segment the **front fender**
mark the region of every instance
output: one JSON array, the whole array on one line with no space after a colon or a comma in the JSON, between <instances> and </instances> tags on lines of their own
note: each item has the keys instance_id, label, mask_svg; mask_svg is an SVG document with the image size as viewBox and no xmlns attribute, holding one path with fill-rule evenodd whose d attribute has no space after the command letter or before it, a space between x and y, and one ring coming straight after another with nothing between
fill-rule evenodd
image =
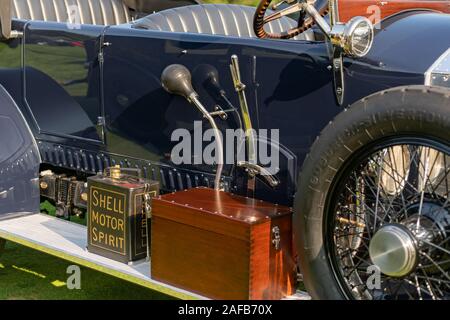
<instances>
[{"instance_id":1,"label":"front fender","mask_svg":"<svg viewBox=\"0 0 450 320\"><path fill-rule=\"evenodd\" d=\"M35 213L39 212L39 167L41 160L36 142L30 129L20 110L13 99L5 88L0 85L0 220L28 213Z\"/></svg>"},{"instance_id":2,"label":"front fender","mask_svg":"<svg viewBox=\"0 0 450 320\"><path fill-rule=\"evenodd\" d=\"M379 30L377 28L373 46L366 58L366 62L371 63L379 69L384 70L390 70L394 72L413 73L419 74L423 76L426 71L450 46L450 15L418 10L400 13L390 17L381 22Z\"/></svg>"},{"instance_id":3,"label":"front fender","mask_svg":"<svg viewBox=\"0 0 450 320\"><path fill-rule=\"evenodd\" d=\"M377 29L372 49L366 57L357 59L346 58L345 79L345 105L348 106L370 94L395 87L409 85L424 85L426 72L435 62L450 46L450 14L441 14L423 11L410 11L397 14L386 19L381 22L381 29Z\"/></svg>"}]
</instances>

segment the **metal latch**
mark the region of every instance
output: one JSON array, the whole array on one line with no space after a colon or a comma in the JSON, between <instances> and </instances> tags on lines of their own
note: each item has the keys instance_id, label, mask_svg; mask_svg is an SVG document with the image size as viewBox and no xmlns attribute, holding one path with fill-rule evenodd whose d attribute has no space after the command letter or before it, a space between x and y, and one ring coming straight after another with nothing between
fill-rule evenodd
<instances>
[{"instance_id":1,"label":"metal latch","mask_svg":"<svg viewBox=\"0 0 450 320\"><path fill-rule=\"evenodd\" d=\"M274 246L276 250L280 250L281 238L280 232L280 228L277 226L276 226L272 228L272 243Z\"/></svg>"},{"instance_id":2,"label":"metal latch","mask_svg":"<svg viewBox=\"0 0 450 320\"><path fill-rule=\"evenodd\" d=\"M147 255L146 260L150 262L150 251L149 226L150 220L152 217L151 198L151 196L149 192L149 184L146 183L144 188L143 201L143 208L145 216L147 220L145 224L146 232L146 243Z\"/></svg>"},{"instance_id":3,"label":"metal latch","mask_svg":"<svg viewBox=\"0 0 450 320\"><path fill-rule=\"evenodd\" d=\"M343 57L342 50L338 48L335 48L333 54L333 65L332 65L334 85L335 97L337 102L339 106L342 106L344 102L344 91L345 87L344 76L344 70Z\"/></svg>"},{"instance_id":4,"label":"metal latch","mask_svg":"<svg viewBox=\"0 0 450 320\"><path fill-rule=\"evenodd\" d=\"M151 197L149 193L145 193L143 196L144 208L144 212L147 219L150 219L151 217L151 204L150 206Z\"/></svg>"}]
</instances>

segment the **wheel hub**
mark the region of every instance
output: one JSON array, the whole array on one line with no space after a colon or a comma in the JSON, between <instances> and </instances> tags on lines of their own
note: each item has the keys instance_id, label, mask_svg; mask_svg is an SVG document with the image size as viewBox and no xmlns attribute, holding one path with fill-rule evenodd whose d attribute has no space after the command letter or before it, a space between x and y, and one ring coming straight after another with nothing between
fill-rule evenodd
<instances>
[{"instance_id":1,"label":"wheel hub","mask_svg":"<svg viewBox=\"0 0 450 320\"><path fill-rule=\"evenodd\" d=\"M383 273L389 276L396 277L402 277L407 275L414 270L417 263L418 254L415 242L414 236L405 226L398 224L388 224L379 229L373 236L369 246L369 254L372 261L380 270Z\"/></svg>"}]
</instances>

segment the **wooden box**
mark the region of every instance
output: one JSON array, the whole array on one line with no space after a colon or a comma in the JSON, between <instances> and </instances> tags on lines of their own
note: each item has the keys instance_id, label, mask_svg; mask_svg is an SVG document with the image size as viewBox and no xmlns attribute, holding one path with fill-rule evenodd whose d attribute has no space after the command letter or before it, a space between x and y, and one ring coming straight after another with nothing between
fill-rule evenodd
<instances>
[{"instance_id":1,"label":"wooden box","mask_svg":"<svg viewBox=\"0 0 450 320\"><path fill-rule=\"evenodd\" d=\"M152 208L151 253L152 258L151 269L152 278L214 299L280 299L295 292L295 267L292 256L291 209L258 200L238 196L224 192L206 188L196 188L165 195L153 199Z\"/></svg>"}]
</instances>

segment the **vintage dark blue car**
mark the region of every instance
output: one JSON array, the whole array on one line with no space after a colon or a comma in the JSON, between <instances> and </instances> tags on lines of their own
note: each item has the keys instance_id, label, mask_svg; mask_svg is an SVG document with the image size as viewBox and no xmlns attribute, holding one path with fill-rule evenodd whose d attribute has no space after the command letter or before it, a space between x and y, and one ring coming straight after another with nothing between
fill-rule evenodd
<instances>
[{"instance_id":1,"label":"vintage dark blue car","mask_svg":"<svg viewBox=\"0 0 450 320\"><path fill-rule=\"evenodd\" d=\"M397 13L374 26L367 18L355 17L345 24L339 22L336 1L316 0L292 1L273 9L271 0L262 0L257 8L235 5L200 4L195 1L124 0L72 1L44 0L10 0L2 2L0 56L0 237L29 246L179 297L196 295L153 281L141 266L121 265L84 252L85 228L59 219L39 214L41 197L55 191L65 198L53 199L58 217L83 216L87 201L82 191L69 188L74 185L82 189L87 178L114 166L139 169L146 178L159 181L162 194L203 186L293 207L293 238L298 268L310 296L319 299L450 299L450 198L450 16L420 9ZM217 147L215 155L220 160L209 164L201 159L203 152L180 153L182 160L174 158L173 149L180 146L173 133L177 130L194 135L212 127ZM244 158L236 159L240 149L222 148L220 135L240 128L245 132ZM48 184L44 177L63 174L79 184ZM261 150L272 150L260 159ZM202 149L209 142L200 140Z\"/></svg>"}]
</instances>

